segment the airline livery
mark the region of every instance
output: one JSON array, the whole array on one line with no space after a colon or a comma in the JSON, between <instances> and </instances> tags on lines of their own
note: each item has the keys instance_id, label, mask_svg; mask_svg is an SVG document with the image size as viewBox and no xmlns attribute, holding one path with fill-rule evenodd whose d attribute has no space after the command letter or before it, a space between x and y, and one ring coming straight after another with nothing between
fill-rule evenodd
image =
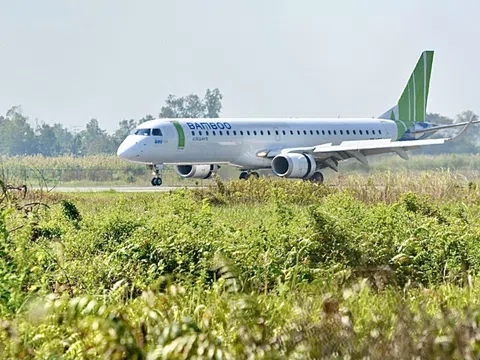
<instances>
[{"instance_id":1,"label":"airline livery","mask_svg":"<svg viewBox=\"0 0 480 360\"><path fill-rule=\"evenodd\" d=\"M426 139L437 131L458 126L465 126L456 137L466 131L473 121L442 126L426 123L425 119L434 51L424 51L421 56L407 84L396 105L377 118L330 119L250 118L228 119L158 119L142 123L125 139L118 149L117 155L129 161L151 165L155 170L155 175L151 182L153 186L161 185L160 171L164 164L176 164L176 173L185 178L209 178L223 164L229 164L241 169L240 179L257 178L257 169L271 169L276 176L282 177L304 179L320 182L324 180L321 170L328 167L338 172L338 161L353 158L366 165L368 156L392 152L407 160L407 151L423 146L442 144L454 138Z\"/></svg>"}]
</instances>

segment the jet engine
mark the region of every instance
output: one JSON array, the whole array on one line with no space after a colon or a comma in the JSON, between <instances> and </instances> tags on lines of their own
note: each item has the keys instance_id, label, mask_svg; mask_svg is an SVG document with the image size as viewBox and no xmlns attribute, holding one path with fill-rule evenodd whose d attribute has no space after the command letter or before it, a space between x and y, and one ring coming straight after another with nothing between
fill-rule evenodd
<instances>
[{"instance_id":1,"label":"jet engine","mask_svg":"<svg viewBox=\"0 0 480 360\"><path fill-rule=\"evenodd\" d=\"M314 173L316 169L316 164L315 160L312 155L308 154L294 153L287 153L285 154L280 154L274 157L272 161L272 170L274 174L280 177L297 178L307 178L311 177Z\"/></svg>"},{"instance_id":2,"label":"jet engine","mask_svg":"<svg viewBox=\"0 0 480 360\"><path fill-rule=\"evenodd\" d=\"M218 165L210 165L176 165L176 171L178 175L184 178L192 178L207 179L218 169Z\"/></svg>"}]
</instances>

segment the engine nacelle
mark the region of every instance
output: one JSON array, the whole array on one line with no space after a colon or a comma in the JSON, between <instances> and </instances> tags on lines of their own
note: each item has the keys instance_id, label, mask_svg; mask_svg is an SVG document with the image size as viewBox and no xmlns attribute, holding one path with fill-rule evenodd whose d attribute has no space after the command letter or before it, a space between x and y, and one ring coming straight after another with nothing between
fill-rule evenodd
<instances>
[{"instance_id":1,"label":"engine nacelle","mask_svg":"<svg viewBox=\"0 0 480 360\"><path fill-rule=\"evenodd\" d=\"M183 178L192 178L207 179L218 169L218 165L177 165L176 170L177 174Z\"/></svg>"},{"instance_id":2,"label":"engine nacelle","mask_svg":"<svg viewBox=\"0 0 480 360\"><path fill-rule=\"evenodd\" d=\"M274 157L272 161L272 170L274 174L280 177L297 178L308 178L312 176L316 170L316 162L314 158L310 154L292 153L287 153L285 154L280 154Z\"/></svg>"}]
</instances>

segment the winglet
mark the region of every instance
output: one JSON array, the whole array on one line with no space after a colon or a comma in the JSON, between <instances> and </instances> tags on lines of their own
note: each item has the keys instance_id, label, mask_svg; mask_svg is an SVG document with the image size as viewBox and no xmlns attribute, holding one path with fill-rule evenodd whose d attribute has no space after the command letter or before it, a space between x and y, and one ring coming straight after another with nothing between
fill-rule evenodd
<instances>
[{"instance_id":1,"label":"winglet","mask_svg":"<svg viewBox=\"0 0 480 360\"><path fill-rule=\"evenodd\" d=\"M475 119L475 115L472 115L470 120L460 132L454 136L447 139L447 141L451 141L456 139L463 135L468 129L471 126Z\"/></svg>"}]
</instances>

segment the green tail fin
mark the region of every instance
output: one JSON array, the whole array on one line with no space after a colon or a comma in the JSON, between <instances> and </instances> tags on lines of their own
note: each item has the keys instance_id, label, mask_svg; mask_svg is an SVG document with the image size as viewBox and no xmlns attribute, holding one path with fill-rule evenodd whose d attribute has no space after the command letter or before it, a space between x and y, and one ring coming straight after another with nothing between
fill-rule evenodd
<instances>
[{"instance_id":1,"label":"green tail fin","mask_svg":"<svg viewBox=\"0 0 480 360\"><path fill-rule=\"evenodd\" d=\"M434 51L424 51L420 57L412 74L405 88L398 101L398 104L382 115L381 118L391 119L397 122L399 137L409 128L417 122L424 122L425 120L431 75L434 55Z\"/></svg>"}]
</instances>

